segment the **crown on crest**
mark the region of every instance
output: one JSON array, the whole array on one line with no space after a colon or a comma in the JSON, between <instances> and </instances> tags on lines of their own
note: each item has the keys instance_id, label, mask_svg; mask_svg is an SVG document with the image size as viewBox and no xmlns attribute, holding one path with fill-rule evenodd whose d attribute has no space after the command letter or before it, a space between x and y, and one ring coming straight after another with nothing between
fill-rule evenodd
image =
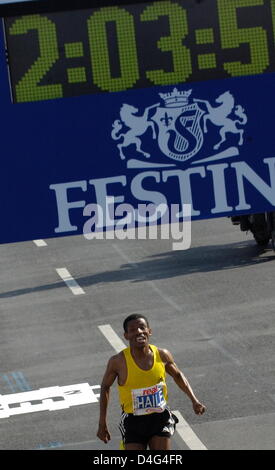
<instances>
[{"instance_id":1,"label":"crown on crest","mask_svg":"<svg viewBox=\"0 0 275 470\"><path fill-rule=\"evenodd\" d=\"M165 106L166 107L177 107L188 104L188 99L192 92L192 90L191 89L187 91L180 91L179 92L177 88L173 88L173 92L164 94L159 92L159 96L164 100Z\"/></svg>"}]
</instances>

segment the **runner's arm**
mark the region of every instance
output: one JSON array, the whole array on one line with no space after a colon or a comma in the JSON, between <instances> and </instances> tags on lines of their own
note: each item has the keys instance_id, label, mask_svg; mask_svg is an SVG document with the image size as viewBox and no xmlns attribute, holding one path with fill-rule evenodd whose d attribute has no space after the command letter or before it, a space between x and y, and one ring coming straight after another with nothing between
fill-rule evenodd
<instances>
[{"instance_id":1,"label":"runner's arm","mask_svg":"<svg viewBox=\"0 0 275 470\"><path fill-rule=\"evenodd\" d=\"M112 356L109 361L104 375L102 381L101 385L100 402L100 413L97 437L101 440L106 443L111 439L110 434L108 430L107 423L107 411L110 395L110 388L113 384L115 380L118 375L117 368L116 363L117 365L117 356Z\"/></svg>"},{"instance_id":2,"label":"runner's arm","mask_svg":"<svg viewBox=\"0 0 275 470\"><path fill-rule=\"evenodd\" d=\"M206 408L197 398L194 393L187 379L179 368L176 364L172 355L168 350L164 349L159 349L160 354L161 358L165 365L166 372L173 378L175 382L182 391L185 392L192 402L194 411L197 414L201 415L205 412Z\"/></svg>"}]
</instances>

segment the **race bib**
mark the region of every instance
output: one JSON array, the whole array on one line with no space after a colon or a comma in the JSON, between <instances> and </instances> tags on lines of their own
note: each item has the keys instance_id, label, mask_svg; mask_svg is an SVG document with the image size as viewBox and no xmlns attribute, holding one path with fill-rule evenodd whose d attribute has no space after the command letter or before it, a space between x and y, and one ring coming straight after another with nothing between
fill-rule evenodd
<instances>
[{"instance_id":1,"label":"race bib","mask_svg":"<svg viewBox=\"0 0 275 470\"><path fill-rule=\"evenodd\" d=\"M164 383L162 382L150 387L135 389L132 390L132 397L133 411L134 415L144 415L150 413L156 412L160 412L164 411L166 405L166 401L164 397L163 389Z\"/></svg>"}]
</instances>

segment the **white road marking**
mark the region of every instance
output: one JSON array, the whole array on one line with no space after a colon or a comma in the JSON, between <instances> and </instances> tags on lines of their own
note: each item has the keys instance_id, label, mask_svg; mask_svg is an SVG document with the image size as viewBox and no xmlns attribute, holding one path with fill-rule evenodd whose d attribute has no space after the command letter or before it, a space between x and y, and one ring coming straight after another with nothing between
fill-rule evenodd
<instances>
[{"instance_id":1,"label":"white road marking","mask_svg":"<svg viewBox=\"0 0 275 470\"><path fill-rule=\"evenodd\" d=\"M56 270L58 274L61 278L63 280L73 293L74 295L78 295L85 294L85 292L74 279L66 268L57 268Z\"/></svg>"},{"instance_id":2,"label":"white road marking","mask_svg":"<svg viewBox=\"0 0 275 470\"><path fill-rule=\"evenodd\" d=\"M71 407L85 404L96 403L100 395L100 390L100 385L91 386L87 383L83 383L66 386L54 386L31 391L4 395L0 395L0 419L16 415L44 411L53 411L70 408Z\"/></svg>"},{"instance_id":3,"label":"white road marking","mask_svg":"<svg viewBox=\"0 0 275 470\"><path fill-rule=\"evenodd\" d=\"M126 348L126 346L124 343L120 338L109 324L105 325L102 325L98 326L98 327L107 340L115 350L117 353Z\"/></svg>"},{"instance_id":4,"label":"white road marking","mask_svg":"<svg viewBox=\"0 0 275 470\"><path fill-rule=\"evenodd\" d=\"M40 239L41 240L33 240L34 244L38 247L42 247L47 246L47 244L44 240Z\"/></svg>"},{"instance_id":5,"label":"white road marking","mask_svg":"<svg viewBox=\"0 0 275 470\"><path fill-rule=\"evenodd\" d=\"M207 449L197 436L178 410L173 411L179 420L179 422L176 427L176 431L181 438L188 447L192 450L207 450ZM119 352L126 347L126 346L113 329L108 323L107 325L102 325L98 326L98 327L108 341L115 350L117 352Z\"/></svg>"},{"instance_id":6,"label":"white road marking","mask_svg":"<svg viewBox=\"0 0 275 470\"><path fill-rule=\"evenodd\" d=\"M182 439L191 450L208 450L205 446L194 432L178 410L173 410L173 412L177 417L179 421L176 426L176 430Z\"/></svg>"}]
</instances>

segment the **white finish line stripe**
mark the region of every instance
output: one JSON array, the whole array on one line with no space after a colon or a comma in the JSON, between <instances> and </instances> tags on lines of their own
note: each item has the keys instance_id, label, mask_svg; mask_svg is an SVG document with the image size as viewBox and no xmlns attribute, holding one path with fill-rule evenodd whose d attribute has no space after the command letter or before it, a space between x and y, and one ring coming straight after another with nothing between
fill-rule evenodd
<instances>
[{"instance_id":1,"label":"white finish line stripe","mask_svg":"<svg viewBox=\"0 0 275 470\"><path fill-rule=\"evenodd\" d=\"M24 392L4 395L0 395L0 401L1 405L0 410L0 419L16 415L44 411L53 411L67 409L71 407L85 404L96 403L100 395L99 388L100 390L100 385L91 386L87 383L83 383L66 386L55 386Z\"/></svg>"},{"instance_id":2,"label":"white finish line stripe","mask_svg":"<svg viewBox=\"0 0 275 470\"><path fill-rule=\"evenodd\" d=\"M126 348L126 346L124 343L112 328L111 326L107 324L108 325L104 325L98 326L98 327L102 333L111 345L115 350L118 353L122 350Z\"/></svg>"},{"instance_id":3,"label":"white finish line stripe","mask_svg":"<svg viewBox=\"0 0 275 470\"><path fill-rule=\"evenodd\" d=\"M78 295L85 294L85 292L73 278L69 272L66 268L57 268L56 270L58 274L61 278L63 280L73 293L74 295Z\"/></svg>"},{"instance_id":4,"label":"white finish line stripe","mask_svg":"<svg viewBox=\"0 0 275 470\"><path fill-rule=\"evenodd\" d=\"M185 443L191 450L207 450L207 449L194 432L178 410L172 411L177 417L179 421L176 427L176 431L181 438ZM99 329L117 353L126 347L124 343L109 324L103 325L98 326Z\"/></svg>"},{"instance_id":5,"label":"white finish line stripe","mask_svg":"<svg viewBox=\"0 0 275 470\"><path fill-rule=\"evenodd\" d=\"M208 450L205 446L194 432L178 410L173 410L173 412L177 417L179 421L176 426L176 430L180 436L186 444L191 450Z\"/></svg>"}]
</instances>

